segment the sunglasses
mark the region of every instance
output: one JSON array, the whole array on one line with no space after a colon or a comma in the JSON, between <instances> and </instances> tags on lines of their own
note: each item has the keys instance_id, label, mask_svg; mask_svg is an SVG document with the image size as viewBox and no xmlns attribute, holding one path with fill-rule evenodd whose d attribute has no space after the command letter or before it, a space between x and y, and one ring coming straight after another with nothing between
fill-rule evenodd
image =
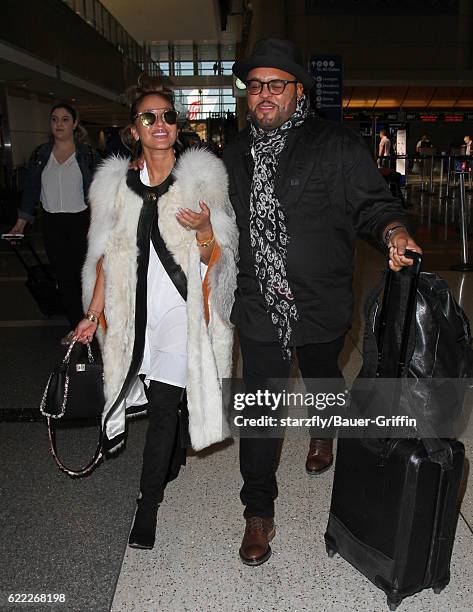
<instances>
[{"instance_id":1,"label":"sunglasses","mask_svg":"<svg viewBox=\"0 0 473 612\"><path fill-rule=\"evenodd\" d=\"M139 118L143 126L147 127L153 125L156 121L158 117L168 125L176 125L179 112L172 109L158 111L156 110L150 110L139 113L133 118L133 121Z\"/></svg>"}]
</instances>

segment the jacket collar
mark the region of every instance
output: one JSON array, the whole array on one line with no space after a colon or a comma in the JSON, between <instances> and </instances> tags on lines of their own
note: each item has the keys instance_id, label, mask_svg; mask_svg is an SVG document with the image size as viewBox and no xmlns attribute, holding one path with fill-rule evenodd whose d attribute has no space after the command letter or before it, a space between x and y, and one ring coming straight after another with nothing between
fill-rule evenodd
<instances>
[{"instance_id":1,"label":"jacket collar","mask_svg":"<svg viewBox=\"0 0 473 612\"><path fill-rule=\"evenodd\" d=\"M47 163L53 149L54 141L51 137L48 142L44 143L35 149L35 154L36 160L41 160L42 163ZM76 151L76 156L79 162L80 160L85 159L91 149L89 145L77 142L75 143Z\"/></svg>"},{"instance_id":2,"label":"jacket collar","mask_svg":"<svg viewBox=\"0 0 473 612\"><path fill-rule=\"evenodd\" d=\"M308 179L316 162L316 156L313 151L323 143L323 135L320 130L321 122L317 117L312 116L307 118L303 125L290 131L286 146L280 156L279 166L275 184L275 191L284 209L288 215L294 210L303 192ZM237 154L236 167L240 176L236 182L236 186L242 202L245 207L249 206L249 201L254 163L251 152L251 135L249 125L240 132L237 143Z\"/></svg>"},{"instance_id":3,"label":"jacket collar","mask_svg":"<svg viewBox=\"0 0 473 612\"><path fill-rule=\"evenodd\" d=\"M129 169L127 173L126 180L127 186L137 195L142 199L156 199L161 195L166 192L169 187L174 181L172 173L159 185L155 186L147 186L142 183L140 177L140 170Z\"/></svg>"}]
</instances>

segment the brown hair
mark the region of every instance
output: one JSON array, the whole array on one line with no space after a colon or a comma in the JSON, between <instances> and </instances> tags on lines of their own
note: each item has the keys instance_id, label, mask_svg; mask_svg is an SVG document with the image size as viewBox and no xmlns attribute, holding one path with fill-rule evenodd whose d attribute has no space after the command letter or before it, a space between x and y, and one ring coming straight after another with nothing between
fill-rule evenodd
<instances>
[{"instance_id":1,"label":"brown hair","mask_svg":"<svg viewBox=\"0 0 473 612\"><path fill-rule=\"evenodd\" d=\"M175 108L174 103L174 95L172 91L164 85L161 77L151 77L143 73L139 78L137 84L132 86L127 89L126 94L127 101L130 108L130 124L122 130L121 137L123 144L131 151L133 160L141 155L141 142L136 142L131 133L131 127L137 114L137 110L141 102L149 95L158 95L167 101L173 110Z\"/></svg>"},{"instance_id":2,"label":"brown hair","mask_svg":"<svg viewBox=\"0 0 473 612\"><path fill-rule=\"evenodd\" d=\"M79 122L79 115L77 109L70 104L62 101L55 104L50 110L49 116L50 120L55 111L59 109L63 109L67 111L67 113L71 115L73 122L78 122L74 130L74 140L78 143L85 144L89 144L89 140L87 131Z\"/></svg>"}]
</instances>

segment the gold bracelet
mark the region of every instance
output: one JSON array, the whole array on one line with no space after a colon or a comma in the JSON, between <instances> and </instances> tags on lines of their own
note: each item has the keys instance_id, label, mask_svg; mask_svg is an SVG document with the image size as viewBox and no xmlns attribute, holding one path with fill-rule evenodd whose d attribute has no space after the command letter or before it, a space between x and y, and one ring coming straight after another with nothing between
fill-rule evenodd
<instances>
[{"instance_id":1,"label":"gold bracelet","mask_svg":"<svg viewBox=\"0 0 473 612\"><path fill-rule=\"evenodd\" d=\"M87 312L85 316L86 319L96 324L98 324L99 319L98 318L97 316L90 312Z\"/></svg>"},{"instance_id":2,"label":"gold bracelet","mask_svg":"<svg viewBox=\"0 0 473 612\"><path fill-rule=\"evenodd\" d=\"M215 237L212 233L212 237L209 239L204 241L200 241L196 235L196 241L199 247L207 248L208 247L212 246L215 242Z\"/></svg>"}]
</instances>

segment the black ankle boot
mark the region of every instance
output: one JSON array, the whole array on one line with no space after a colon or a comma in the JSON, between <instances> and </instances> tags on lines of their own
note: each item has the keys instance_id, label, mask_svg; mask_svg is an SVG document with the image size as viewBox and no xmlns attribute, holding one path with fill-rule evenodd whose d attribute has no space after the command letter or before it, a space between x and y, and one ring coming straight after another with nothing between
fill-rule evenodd
<instances>
[{"instance_id":1,"label":"black ankle boot","mask_svg":"<svg viewBox=\"0 0 473 612\"><path fill-rule=\"evenodd\" d=\"M134 548L145 549L152 549L154 546L157 521L157 512L159 504L142 499L137 499L137 508L132 529L129 538L129 546Z\"/></svg>"}]
</instances>

